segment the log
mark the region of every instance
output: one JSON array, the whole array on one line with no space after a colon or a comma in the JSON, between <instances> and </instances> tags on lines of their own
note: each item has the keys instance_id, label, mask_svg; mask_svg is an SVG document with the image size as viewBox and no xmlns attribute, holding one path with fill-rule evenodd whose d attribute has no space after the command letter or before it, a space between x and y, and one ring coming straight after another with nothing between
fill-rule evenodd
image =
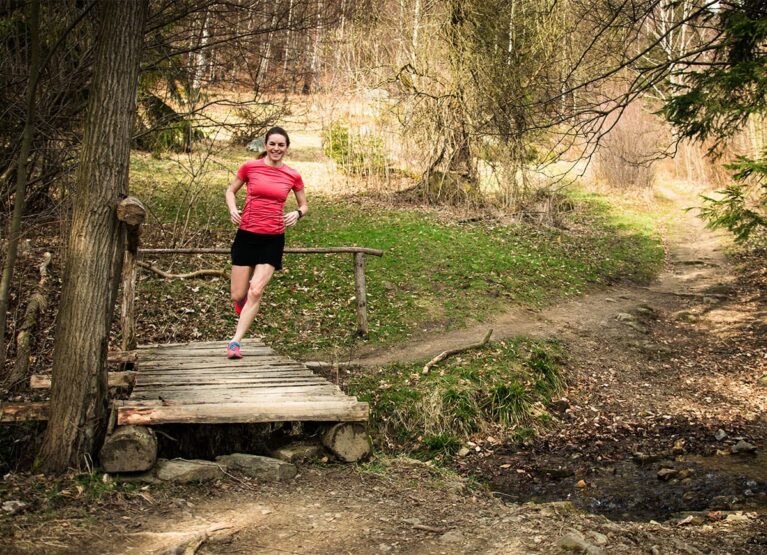
<instances>
[{"instance_id":1,"label":"log","mask_svg":"<svg viewBox=\"0 0 767 555\"><path fill-rule=\"evenodd\" d=\"M493 331L491 328L481 342L466 346L445 351L439 354L425 365L422 371L423 374L427 374L432 367L443 360L450 356L469 350L481 347L488 343Z\"/></svg>"},{"instance_id":2,"label":"log","mask_svg":"<svg viewBox=\"0 0 767 555\"><path fill-rule=\"evenodd\" d=\"M122 372L109 372L108 377L108 386L112 388L127 389L133 387L137 372L133 371L124 371ZM33 389L50 389L51 385L51 374L33 374L30 379L30 387Z\"/></svg>"},{"instance_id":3,"label":"log","mask_svg":"<svg viewBox=\"0 0 767 555\"><path fill-rule=\"evenodd\" d=\"M42 420L47 420L49 413L49 402L29 402L27 403L0 403L0 422L18 422Z\"/></svg>"},{"instance_id":4,"label":"log","mask_svg":"<svg viewBox=\"0 0 767 555\"><path fill-rule=\"evenodd\" d=\"M108 362L113 363L136 363L138 359L138 351L113 351L108 353Z\"/></svg>"},{"instance_id":5,"label":"log","mask_svg":"<svg viewBox=\"0 0 767 555\"><path fill-rule=\"evenodd\" d=\"M326 400L306 401L297 398L291 401L279 398L273 402L269 396L259 400L237 403L232 402L211 404L171 405L142 406L134 401L115 402L118 414L117 426L128 425L153 425L169 423L207 423L212 424L235 423L252 423L298 421L367 421L369 410L368 404L349 399L330 397Z\"/></svg>"},{"instance_id":6,"label":"log","mask_svg":"<svg viewBox=\"0 0 767 555\"><path fill-rule=\"evenodd\" d=\"M174 274L163 270L154 265L139 260L138 266L142 268L147 269L157 274L166 279L189 279L199 277L203 277L212 276L226 278L229 276L224 269L203 269L181 274Z\"/></svg>"},{"instance_id":7,"label":"log","mask_svg":"<svg viewBox=\"0 0 767 555\"><path fill-rule=\"evenodd\" d=\"M371 452L371 442L365 425L358 422L344 422L337 424L326 430L321 439L323 445L333 453L336 457L345 462L356 462L368 457Z\"/></svg>"},{"instance_id":8,"label":"log","mask_svg":"<svg viewBox=\"0 0 767 555\"><path fill-rule=\"evenodd\" d=\"M357 251L354 255L355 292L357 307L357 319L358 327L357 331L360 336L365 337L368 335L367 303L366 298L366 290L364 264L364 254Z\"/></svg>"},{"instance_id":9,"label":"log","mask_svg":"<svg viewBox=\"0 0 767 555\"><path fill-rule=\"evenodd\" d=\"M106 472L111 473L136 472L146 471L154 466L157 458L157 438L151 429L141 426L124 426L117 428L115 432L107 437L101 449L99 457L101 465Z\"/></svg>"},{"instance_id":10,"label":"log","mask_svg":"<svg viewBox=\"0 0 767 555\"><path fill-rule=\"evenodd\" d=\"M123 222L130 226L139 226L144 222L146 215L146 210L141 201L134 197L127 197L120 201L117 207L117 219Z\"/></svg>"},{"instance_id":11,"label":"log","mask_svg":"<svg viewBox=\"0 0 767 555\"><path fill-rule=\"evenodd\" d=\"M52 258L51 253L46 252L43 257L43 261L39 267L40 278L36 290L32 295L26 309L22 324L17 335L17 353L14 368L7 380L6 384L9 389L16 390L24 387L29 369L31 350L31 339L39 314L47 309L47 299L44 293L48 275L47 270Z\"/></svg>"}]
</instances>

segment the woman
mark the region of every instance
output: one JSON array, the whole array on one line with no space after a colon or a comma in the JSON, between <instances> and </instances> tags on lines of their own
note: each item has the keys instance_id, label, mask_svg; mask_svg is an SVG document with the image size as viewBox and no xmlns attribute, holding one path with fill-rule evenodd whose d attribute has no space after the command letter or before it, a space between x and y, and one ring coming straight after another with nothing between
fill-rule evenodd
<instances>
[{"instance_id":1,"label":"woman","mask_svg":"<svg viewBox=\"0 0 767 555\"><path fill-rule=\"evenodd\" d=\"M284 246L284 229L295 225L308 211L303 181L299 173L285 164L283 160L289 148L290 140L286 131L278 126L267 131L265 138L265 151L258 159L245 162L239 169L226 191L226 201L232 222L239 226L232 248L231 294L235 310L239 317L236 332L228 344L227 356L230 360L242 358L240 342L256 317L265 288L276 271L281 269ZM292 189L299 209L283 214L285 202ZM237 209L236 194L247 183L246 201L242 213Z\"/></svg>"}]
</instances>

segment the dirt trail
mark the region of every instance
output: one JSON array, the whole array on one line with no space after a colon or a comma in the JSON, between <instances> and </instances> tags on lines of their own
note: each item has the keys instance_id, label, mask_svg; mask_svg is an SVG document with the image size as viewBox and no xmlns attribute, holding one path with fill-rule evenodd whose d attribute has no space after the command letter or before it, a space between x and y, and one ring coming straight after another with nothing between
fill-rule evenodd
<instances>
[{"instance_id":1,"label":"dirt trail","mask_svg":"<svg viewBox=\"0 0 767 555\"><path fill-rule=\"evenodd\" d=\"M680 212L679 217L684 219L684 224L678 226L682 233L668 241L668 261L666 269L652 286L619 286L593 292L582 297L537 311L524 308L514 308L487 321L449 332L441 332L428 337L416 337L394 348L362 355L357 362L368 367L398 362L411 362L430 358L446 350L474 343L481 339L490 328L494 329L492 338L498 340L522 335L537 338L558 337L562 334L610 326L617 313L626 313L642 304L665 307L681 306L680 299L702 297L712 287L725 289L735 279L722 251L722 237L706 230L703 222L689 212Z\"/></svg>"}]
</instances>

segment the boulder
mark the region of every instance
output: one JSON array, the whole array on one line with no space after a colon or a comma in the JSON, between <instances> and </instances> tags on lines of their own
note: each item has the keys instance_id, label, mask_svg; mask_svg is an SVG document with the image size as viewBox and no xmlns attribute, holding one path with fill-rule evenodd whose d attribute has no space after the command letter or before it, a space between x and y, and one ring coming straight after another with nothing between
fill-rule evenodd
<instances>
[{"instance_id":1,"label":"boulder","mask_svg":"<svg viewBox=\"0 0 767 555\"><path fill-rule=\"evenodd\" d=\"M170 460L160 459L157 463L154 474L157 478L163 481L168 481L176 483L186 483L212 480L224 477L225 475L220 465L211 461L201 460L188 460L178 459Z\"/></svg>"},{"instance_id":2,"label":"boulder","mask_svg":"<svg viewBox=\"0 0 767 555\"><path fill-rule=\"evenodd\" d=\"M284 461L273 458L255 455L245 454L232 454L217 457L216 462L229 468L263 481L285 481L293 479L297 473L297 469L295 465Z\"/></svg>"}]
</instances>

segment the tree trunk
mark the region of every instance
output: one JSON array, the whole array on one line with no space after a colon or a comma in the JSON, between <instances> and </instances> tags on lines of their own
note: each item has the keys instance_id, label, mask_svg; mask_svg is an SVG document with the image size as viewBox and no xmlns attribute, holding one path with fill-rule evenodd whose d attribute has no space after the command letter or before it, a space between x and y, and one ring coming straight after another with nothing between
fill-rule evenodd
<instances>
[{"instance_id":1,"label":"tree trunk","mask_svg":"<svg viewBox=\"0 0 767 555\"><path fill-rule=\"evenodd\" d=\"M29 17L31 58L30 65L30 75L26 98L26 115L18 161L16 179L15 204L8 239L8 250L0 284L0 369L4 366L6 355L5 334L7 314L9 306L10 285L12 281L17 256L21 225L21 220L24 211L27 182L28 159L30 154L34 130L35 108L35 94L40 72L40 41L39 37L40 23L40 0L33 0L30 5L30 13Z\"/></svg>"},{"instance_id":2,"label":"tree trunk","mask_svg":"<svg viewBox=\"0 0 767 555\"><path fill-rule=\"evenodd\" d=\"M134 117L138 71L148 0L125 2L118 0L103 0L97 4L100 26L79 167L75 184L72 221L66 253L66 270L56 327L53 363L50 419L38 461L43 470L57 472L79 464L96 450L104 432L107 398L107 355L108 333L115 302L123 255L124 233L116 215L116 208L122 196L127 195L130 142Z\"/></svg>"}]
</instances>

